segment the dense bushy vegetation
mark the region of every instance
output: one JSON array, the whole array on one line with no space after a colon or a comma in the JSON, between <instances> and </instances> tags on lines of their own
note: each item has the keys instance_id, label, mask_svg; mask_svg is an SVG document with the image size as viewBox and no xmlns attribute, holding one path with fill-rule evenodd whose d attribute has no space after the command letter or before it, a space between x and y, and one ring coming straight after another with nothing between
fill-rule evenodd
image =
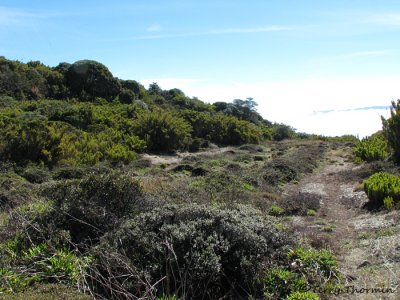
<instances>
[{"instance_id":1,"label":"dense bushy vegetation","mask_svg":"<svg viewBox=\"0 0 400 300\"><path fill-rule=\"evenodd\" d=\"M398 164L400 161L400 100L397 100L397 102L392 101L391 114L390 118L386 119L382 117L383 128L383 132L385 135L388 142L392 148L394 152L394 157Z\"/></svg>"},{"instance_id":2,"label":"dense bushy vegetation","mask_svg":"<svg viewBox=\"0 0 400 300\"><path fill-rule=\"evenodd\" d=\"M364 189L370 201L368 204L373 208L377 208L384 207L388 209L400 208L400 177L393 174L398 174L396 167L400 161L400 99L396 102L392 101L391 115L388 119L382 118L383 129L357 143L354 151L357 162L364 161L370 162L373 161L381 161L386 160L387 166L376 170L374 174L364 181Z\"/></svg>"},{"instance_id":3,"label":"dense bushy vegetation","mask_svg":"<svg viewBox=\"0 0 400 300\"><path fill-rule=\"evenodd\" d=\"M372 203L378 206L382 206L384 205L387 209L391 209L396 207L399 208L400 198L400 177L391 174L386 172L379 172L374 174L370 177L364 182L364 188L369 198Z\"/></svg>"},{"instance_id":4,"label":"dense bushy vegetation","mask_svg":"<svg viewBox=\"0 0 400 300\"><path fill-rule=\"evenodd\" d=\"M379 160L383 160L389 156L390 152L389 146L387 141L385 137L381 131L377 132L369 137L364 138L356 144L354 151L357 161L367 161L367 162Z\"/></svg>"},{"instance_id":5,"label":"dense bushy vegetation","mask_svg":"<svg viewBox=\"0 0 400 300\"><path fill-rule=\"evenodd\" d=\"M102 246L109 253L115 253L126 257L131 268L136 269L137 275L153 282L161 281L158 287L163 294L174 294L185 299L217 298L227 295L238 298L248 295L257 295L261 288L257 286L257 280L264 270L268 269L271 265L279 263L287 250L288 242L284 235L278 231L272 223L265 219L255 210L245 207L233 210L223 210L190 205L182 208L172 206L158 208L148 213L141 214L123 224L118 230L105 237ZM125 293L137 294L138 289L122 279L111 283L116 285L115 290L126 289ZM111 266L99 265L108 270ZM113 266L116 270L119 266Z\"/></svg>"},{"instance_id":6,"label":"dense bushy vegetation","mask_svg":"<svg viewBox=\"0 0 400 300\"><path fill-rule=\"evenodd\" d=\"M0 295L16 293L57 284L65 288L74 286L82 292L100 299L168 299L273 298L303 299L319 297L304 290L314 286L337 284L340 280L335 259L328 253L305 248L280 225L275 217L267 216L267 212L275 212L281 186L295 180L314 169L325 152L325 146L316 140L324 137L296 134L294 129L283 124L271 124L256 112L257 103L251 98L208 104L196 98L188 98L180 89L163 90L155 83L146 88L136 81L118 79L102 64L89 60L60 64L52 69L38 62L21 63L0 57ZM211 147L207 153L189 155L176 165L161 164L154 166L143 158L137 159L142 152L196 151L205 147ZM319 199L303 195L295 200L283 200L285 214L304 214L305 210L318 209ZM289 138L308 139L300 144L283 141ZM211 144L240 147L217 148ZM265 143L268 139L281 141Z\"/></svg>"}]
</instances>

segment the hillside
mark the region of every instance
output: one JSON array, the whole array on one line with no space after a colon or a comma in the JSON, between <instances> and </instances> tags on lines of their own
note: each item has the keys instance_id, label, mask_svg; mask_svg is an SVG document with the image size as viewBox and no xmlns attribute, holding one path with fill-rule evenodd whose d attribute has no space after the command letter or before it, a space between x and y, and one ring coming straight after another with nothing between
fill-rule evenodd
<instances>
[{"instance_id":1,"label":"hillside","mask_svg":"<svg viewBox=\"0 0 400 300\"><path fill-rule=\"evenodd\" d=\"M162 90L155 82L147 89L135 81L115 78L104 65L93 61L79 61L72 64L62 63L52 69L38 62L22 63L0 57L0 298L5 299L335 299L335 294L352 299L375 299L377 293L385 299L396 299L399 274L398 244L399 226L400 173L396 162L392 136L395 117L384 121L384 131L362 141L350 136L331 138L299 133L287 125L270 123L256 112L257 103L251 98L208 104L196 98L190 98L178 89ZM367 296L363 289L385 288ZM386 186L385 180L394 182Z\"/></svg>"}]
</instances>

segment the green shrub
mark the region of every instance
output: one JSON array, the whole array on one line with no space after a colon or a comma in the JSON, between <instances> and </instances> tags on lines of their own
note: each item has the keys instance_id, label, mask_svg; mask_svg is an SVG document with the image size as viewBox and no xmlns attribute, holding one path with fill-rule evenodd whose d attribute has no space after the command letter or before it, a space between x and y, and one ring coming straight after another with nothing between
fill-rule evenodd
<instances>
[{"instance_id":1,"label":"green shrub","mask_svg":"<svg viewBox=\"0 0 400 300\"><path fill-rule=\"evenodd\" d=\"M54 282L68 284L81 285L85 283L84 278L86 274L85 270L89 265L91 260L90 257L78 257L74 252L63 249L52 249L45 244L39 244L22 251L19 255L14 257L14 263L4 268L0 268L0 292L16 292L21 291L33 283L38 282L45 283Z\"/></svg>"},{"instance_id":2,"label":"green shrub","mask_svg":"<svg viewBox=\"0 0 400 300\"><path fill-rule=\"evenodd\" d=\"M282 214L286 211L284 209L279 206L275 205L272 205L268 213L269 215L274 216L279 216L284 215Z\"/></svg>"},{"instance_id":3,"label":"green shrub","mask_svg":"<svg viewBox=\"0 0 400 300\"><path fill-rule=\"evenodd\" d=\"M307 212L307 216L316 216L317 213L316 212L314 209L308 209Z\"/></svg>"},{"instance_id":4,"label":"green shrub","mask_svg":"<svg viewBox=\"0 0 400 300\"><path fill-rule=\"evenodd\" d=\"M287 125L283 124L275 124L272 129L273 133L272 134L273 139L276 141L281 141L285 139L293 138L295 135L295 129Z\"/></svg>"},{"instance_id":5,"label":"green shrub","mask_svg":"<svg viewBox=\"0 0 400 300\"><path fill-rule=\"evenodd\" d=\"M320 297L316 294L312 292L303 292L297 291L295 292L290 294L287 300L320 300Z\"/></svg>"},{"instance_id":6,"label":"green shrub","mask_svg":"<svg viewBox=\"0 0 400 300\"><path fill-rule=\"evenodd\" d=\"M157 111L141 114L134 122L133 129L135 134L139 136L146 141L148 150L155 151L167 151L183 149L190 144L191 135L192 128L185 120L172 113L166 111L156 110Z\"/></svg>"},{"instance_id":7,"label":"green shrub","mask_svg":"<svg viewBox=\"0 0 400 300\"><path fill-rule=\"evenodd\" d=\"M283 267L276 267L267 271L267 272L263 278L264 290L264 295L267 299L278 296L282 299L284 298L293 292L299 291L303 291L307 289L306 281L302 276L292 271L290 271Z\"/></svg>"},{"instance_id":8,"label":"green shrub","mask_svg":"<svg viewBox=\"0 0 400 300\"><path fill-rule=\"evenodd\" d=\"M21 174L21 176L25 178L28 181L32 183L42 183L48 180L49 179L49 175L47 170L42 168L32 167L27 167L29 168L25 168Z\"/></svg>"},{"instance_id":9,"label":"green shrub","mask_svg":"<svg viewBox=\"0 0 400 300\"><path fill-rule=\"evenodd\" d=\"M385 197L383 201L384 205L385 208L389 210L393 209L394 207L394 201L392 197L390 196L386 196L388 197Z\"/></svg>"},{"instance_id":10,"label":"green shrub","mask_svg":"<svg viewBox=\"0 0 400 300\"><path fill-rule=\"evenodd\" d=\"M292 299L320 299L315 298L316 294L307 292L311 289L317 289L329 293L333 288L338 287L341 281L341 276L338 270L338 264L336 259L331 252L324 250L307 249L303 247L299 247L292 250L287 253L287 264L282 266L272 268L266 271L264 276L260 277L263 285L264 296L268 299ZM303 298L309 296L311 298Z\"/></svg>"},{"instance_id":11,"label":"green shrub","mask_svg":"<svg viewBox=\"0 0 400 300\"><path fill-rule=\"evenodd\" d=\"M43 163L49 166L52 166L58 162L61 155L59 146L65 127L61 124L51 124L34 116L28 114L12 120L5 126L1 128L0 133L1 140L0 145L0 158L3 160L8 160L23 164L30 162Z\"/></svg>"},{"instance_id":12,"label":"green shrub","mask_svg":"<svg viewBox=\"0 0 400 300\"><path fill-rule=\"evenodd\" d=\"M299 247L289 252L289 258L295 262L298 266L302 266L300 270L311 282L317 278L321 279L330 280L330 279L335 280L339 279L338 263L336 259L333 254L329 251L324 249L319 250L311 249L307 249L303 247Z\"/></svg>"},{"instance_id":13,"label":"green shrub","mask_svg":"<svg viewBox=\"0 0 400 300\"><path fill-rule=\"evenodd\" d=\"M397 102L392 101L391 114L390 118L386 119L382 117L383 132L387 140L394 151L394 157L399 164L400 162L400 100L397 100Z\"/></svg>"},{"instance_id":14,"label":"green shrub","mask_svg":"<svg viewBox=\"0 0 400 300\"><path fill-rule=\"evenodd\" d=\"M389 147L388 143L382 132L377 132L371 136L363 139L357 143L354 149L354 153L357 160L370 162L371 161L380 160L384 160L390 154Z\"/></svg>"},{"instance_id":15,"label":"green shrub","mask_svg":"<svg viewBox=\"0 0 400 300\"><path fill-rule=\"evenodd\" d=\"M390 206L399 204L400 198L400 177L390 174L386 172L378 172L369 177L364 183L364 189L369 198L371 203L378 206L383 206L385 203L385 199L386 197L386 205Z\"/></svg>"},{"instance_id":16,"label":"green shrub","mask_svg":"<svg viewBox=\"0 0 400 300\"><path fill-rule=\"evenodd\" d=\"M277 263L287 244L286 238L279 232L273 224L262 217L258 211L244 206L234 210L223 210L192 205L185 207L172 206L157 208L148 213L140 214L132 220L127 221L115 232L109 235L100 246L101 252L112 253L116 252L128 259L130 264L140 276L145 277L150 282L159 282L157 289L160 294L176 295L180 297L194 299L210 298L215 299L230 293L236 298L240 298L247 294L256 295L258 290L257 281L263 270L273 263ZM114 284L120 287L123 283L126 288L129 284L122 279ZM117 281L119 276L109 274ZM130 290L129 292L137 295L138 291Z\"/></svg>"}]
</instances>

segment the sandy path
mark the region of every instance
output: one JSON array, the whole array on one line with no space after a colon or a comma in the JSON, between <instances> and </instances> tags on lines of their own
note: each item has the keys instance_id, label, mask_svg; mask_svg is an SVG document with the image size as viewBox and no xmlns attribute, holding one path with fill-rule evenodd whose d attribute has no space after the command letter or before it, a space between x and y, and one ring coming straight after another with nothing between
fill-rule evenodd
<instances>
[{"instance_id":1,"label":"sandy path","mask_svg":"<svg viewBox=\"0 0 400 300\"><path fill-rule=\"evenodd\" d=\"M312 174L303 178L298 184L288 185L284 194L292 194L302 192L312 193L321 195L321 207L316 217L293 217L291 223L299 237L308 240L312 245L331 249L339 259L341 271L347 276L345 284L359 289L366 288L391 288L395 293L379 293L363 290L363 293L345 294L327 297L331 299L400 299L399 285L400 281L400 238L399 211L391 212L371 213L361 208L368 200L363 191L354 191L358 183L358 178L344 180L343 172L348 172L357 167L347 160L350 152L343 150L331 150L327 156L327 164Z\"/></svg>"}]
</instances>

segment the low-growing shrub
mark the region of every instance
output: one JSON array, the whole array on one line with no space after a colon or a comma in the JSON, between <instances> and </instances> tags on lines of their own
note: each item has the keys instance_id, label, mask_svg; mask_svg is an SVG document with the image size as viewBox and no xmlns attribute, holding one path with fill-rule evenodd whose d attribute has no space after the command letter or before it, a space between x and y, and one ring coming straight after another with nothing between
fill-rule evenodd
<instances>
[{"instance_id":1,"label":"low-growing shrub","mask_svg":"<svg viewBox=\"0 0 400 300\"><path fill-rule=\"evenodd\" d=\"M117 172L110 173L90 174L80 180L61 182L43 193L55 201L55 209L63 215L64 222L58 226L70 232L72 239L75 243L82 242L89 238L95 241L107 231L111 229L125 217L131 216L141 210L143 205L141 187L138 181L130 176Z\"/></svg>"},{"instance_id":2,"label":"low-growing shrub","mask_svg":"<svg viewBox=\"0 0 400 300\"><path fill-rule=\"evenodd\" d=\"M21 175L23 177L28 181L32 183L42 183L48 180L49 178L49 176L48 171L42 168L33 167L29 167L25 169L24 170Z\"/></svg>"},{"instance_id":3,"label":"low-growing shrub","mask_svg":"<svg viewBox=\"0 0 400 300\"><path fill-rule=\"evenodd\" d=\"M386 172L379 172L374 174L370 177L364 182L364 189L371 203L377 206L381 206L385 205L385 197L386 199L386 205L390 207L399 205L400 201L400 177L391 174Z\"/></svg>"},{"instance_id":4,"label":"low-growing shrub","mask_svg":"<svg viewBox=\"0 0 400 300\"><path fill-rule=\"evenodd\" d=\"M320 297L316 294L312 292L303 292L297 291L293 293L292 293L288 296L287 300L320 300Z\"/></svg>"},{"instance_id":5,"label":"low-growing shrub","mask_svg":"<svg viewBox=\"0 0 400 300\"><path fill-rule=\"evenodd\" d=\"M280 203L284 210L286 214L293 215L308 215L309 211L312 214L319 210L320 206L321 196L317 194L308 193L306 192L300 192L295 194L292 194L282 199L281 203Z\"/></svg>"},{"instance_id":6,"label":"low-growing shrub","mask_svg":"<svg viewBox=\"0 0 400 300\"><path fill-rule=\"evenodd\" d=\"M306 283L305 279L300 276L296 273L292 271L288 270L284 267L276 267L267 271L267 272L263 278L264 288L264 296L268 299L274 296L278 296L282 299L287 296L292 292L303 291L307 289Z\"/></svg>"},{"instance_id":7,"label":"low-growing shrub","mask_svg":"<svg viewBox=\"0 0 400 300\"><path fill-rule=\"evenodd\" d=\"M78 257L74 252L63 249L52 249L45 244L40 244L29 248L17 253L11 248L7 249L1 248L2 252L7 256L12 256L13 262L12 264L0 269L0 292L18 292L23 290L30 285L36 282L45 283L55 283L74 284L81 286L85 283L84 280L86 274L85 269L88 267L91 260L90 257Z\"/></svg>"},{"instance_id":8,"label":"low-growing shrub","mask_svg":"<svg viewBox=\"0 0 400 300\"><path fill-rule=\"evenodd\" d=\"M280 266L267 270L261 280L263 283L264 296L268 299L320 299L314 297L317 295L308 291L315 289L328 293L335 287L339 286L341 279L341 275L338 269L338 264L336 259L330 251L324 250L307 249L303 247L298 247L287 252L287 257L288 261L286 266ZM310 296L310 298L303 298L306 296Z\"/></svg>"},{"instance_id":9,"label":"low-growing shrub","mask_svg":"<svg viewBox=\"0 0 400 300\"><path fill-rule=\"evenodd\" d=\"M280 216L284 214L285 210L281 207L277 205L272 205L270 209L269 210L268 214L272 216Z\"/></svg>"},{"instance_id":10,"label":"low-growing shrub","mask_svg":"<svg viewBox=\"0 0 400 300\"><path fill-rule=\"evenodd\" d=\"M262 290L257 283L259 277L265 269L278 263L285 250L288 241L284 235L277 230L273 223L267 220L257 211L248 207L242 207L231 210L224 210L193 205L183 207L172 206L157 208L150 212L139 215L132 220L127 221L115 232L107 236L99 247L103 252L112 253L118 253L128 259L129 263L142 278L147 278L148 282L158 283L156 287L159 295L175 295L188 299L216 299L228 294L235 298L240 298L247 294L255 295ZM118 280L117 274L113 274L115 290L120 290L121 286L133 288L134 282L128 283L129 279L122 278ZM127 290L131 294L141 293L137 290ZM102 291L110 297L110 291Z\"/></svg>"}]
</instances>

